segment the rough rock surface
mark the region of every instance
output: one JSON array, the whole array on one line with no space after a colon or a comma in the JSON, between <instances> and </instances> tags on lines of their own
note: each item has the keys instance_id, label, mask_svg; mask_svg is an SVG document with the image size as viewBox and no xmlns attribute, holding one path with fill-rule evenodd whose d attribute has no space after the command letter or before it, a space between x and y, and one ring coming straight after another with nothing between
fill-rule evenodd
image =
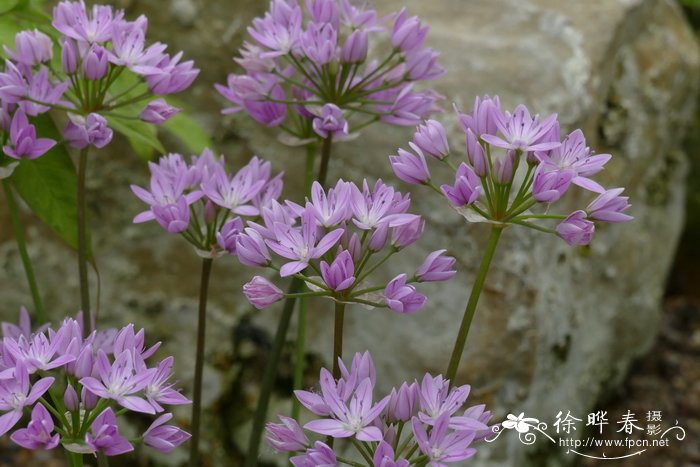
<instances>
[{"instance_id":1,"label":"rough rock surface","mask_svg":"<svg viewBox=\"0 0 700 467\"><path fill-rule=\"evenodd\" d=\"M660 298L682 223L685 158L677 147L695 103L699 62L697 45L676 4L668 0L590 0L582 3L547 0L387 0L377 3L383 12L405 5L432 27L430 39L450 73L435 83L441 93L468 110L475 94L499 94L507 108L523 101L542 114L556 111L567 128L582 127L594 149L615 154L602 178L605 185L625 186L633 204L634 223L601 229L591 249L571 249L559 240L517 229L505 232L470 337L459 378L472 384L472 400L487 402L501 417L512 411L551 421L559 410L586 414L604 392L621 382L631 361L648 349L656 334L660 313ZM129 221L140 208L127 185L146 181L145 169L121 150L94 156L90 181L93 235L102 277L102 316L115 324L133 320L147 328L149 338L166 340L164 350L176 354L177 370L186 385L192 369L198 259L178 238L167 237L156 225L134 226ZM425 215L429 223L420 247L401 257L407 271L417 266L428 251L447 246L460 260L460 274L450 283L426 288L431 299L426 310L412 317L359 309L348 314L346 353L369 348L382 370L381 383L385 388L404 378L417 377L425 371L443 372L486 236L484 226L468 225L426 191L414 192L414 210ZM231 163L238 164L254 153L271 160L288 174L288 194L299 193L298 167L303 155L276 143L275 135L242 118L224 119L217 114L220 103L210 84L224 81L250 18L262 12L266 3L255 0L122 0L129 14L148 13L153 34L196 59L204 72L187 99L199 119L209 127ZM238 444L247 438L247 423L277 311L252 312L242 299L239 287L251 273L227 258L215 265L208 339L205 400L210 408L208 438L204 447L213 466L240 455ZM385 157L409 139L410 129L374 127L362 139L339 146L329 175L353 180L381 177L394 182ZM53 316L74 312L78 299L74 256L57 243L37 241L48 232L34 223L30 227L31 251ZM5 213L0 209L0 277L3 315L10 318L29 298ZM525 451L514 436L480 451L477 462L496 465L554 465L571 460L558 448ZM331 318L323 302L311 309L309 385L330 353ZM280 389L288 391L290 381L288 356L280 375ZM287 411L290 403L280 398L272 407ZM455 130L452 147L463 146ZM449 111L442 119L456 127Z\"/></svg>"}]
</instances>

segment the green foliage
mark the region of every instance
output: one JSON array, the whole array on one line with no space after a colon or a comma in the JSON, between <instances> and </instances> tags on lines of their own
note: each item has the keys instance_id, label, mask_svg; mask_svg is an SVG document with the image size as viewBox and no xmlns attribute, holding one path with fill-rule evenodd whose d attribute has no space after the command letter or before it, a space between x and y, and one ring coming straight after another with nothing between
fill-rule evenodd
<instances>
[{"instance_id":1,"label":"green foliage","mask_svg":"<svg viewBox=\"0 0 700 467\"><path fill-rule=\"evenodd\" d=\"M73 248L77 248L77 196L76 192L77 178L75 168L67 151L63 145L58 145L37 160L22 160L13 173L11 179L17 191L33 212L61 238ZM60 140L60 135L53 122L48 116L44 115L34 121L38 134Z\"/></svg>"},{"instance_id":2,"label":"green foliage","mask_svg":"<svg viewBox=\"0 0 700 467\"><path fill-rule=\"evenodd\" d=\"M188 115L186 110L178 114L172 118L162 126L163 129L180 140L188 150L194 154L199 154L207 147L211 148L213 144L206 130L197 122ZM171 98L168 99L169 104L178 107L183 108L183 104Z\"/></svg>"},{"instance_id":3,"label":"green foliage","mask_svg":"<svg viewBox=\"0 0 700 467\"><path fill-rule=\"evenodd\" d=\"M107 116L108 123L111 128L126 137L132 147L139 157L146 161L151 160L156 150L161 155L166 152L157 135L157 131L154 126L138 120L113 116Z\"/></svg>"},{"instance_id":4,"label":"green foliage","mask_svg":"<svg viewBox=\"0 0 700 467\"><path fill-rule=\"evenodd\" d=\"M700 0L681 0L681 3L685 6L693 8L700 8Z\"/></svg>"}]
</instances>

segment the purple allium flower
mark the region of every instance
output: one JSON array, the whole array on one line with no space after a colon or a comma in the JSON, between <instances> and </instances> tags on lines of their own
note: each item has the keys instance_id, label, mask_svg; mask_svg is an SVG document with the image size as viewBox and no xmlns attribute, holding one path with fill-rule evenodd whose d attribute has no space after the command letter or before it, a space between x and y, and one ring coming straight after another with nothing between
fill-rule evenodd
<instances>
[{"instance_id":1,"label":"purple allium flower","mask_svg":"<svg viewBox=\"0 0 700 467\"><path fill-rule=\"evenodd\" d=\"M448 155L450 151L445 130L441 124L435 120L428 120L422 125L418 126L412 141L423 153L437 159L442 159Z\"/></svg>"},{"instance_id":2,"label":"purple allium flower","mask_svg":"<svg viewBox=\"0 0 700 467\"><path fill-rule=\"evenodd\" d=\"M594 201L589 204L586 210L589 218L603 222L614 223L620 223L630 221L633 217L623 213L632 206L628 202L628 197L619 195L624 191L624 188L615 188L606 191L598 196Z\"/></svg>"},{"instance_id":3,"label":"purple allium flower","mask_svg":"<svg viewBox=\"0 0 700 467\"><path fill-rule=\"evenodd\" d=\"M56 447L59 443L60 438L59 434L52 435L54 428L54 423L52 418L47 409L41 403L37 403L32 410L30 422L26 428L16 430L11 436L12 441L26 449L37 450L41 449L46 450L50 450Z\"/></svg>"},{"instance_id":4,"label":"purple allium flower","mask_svg":"<svg viewBox=\"0 0 700 467\"><path fill-rule=\"evenodd\" d=\"M332 418L312 421L306 424L304 428L319 434L340 438L355 437L360 441L381 441L382 437L381 430L375 426L371 426L373 421L378 418L384 408L388 404L389 398L388 396L373 405L372 397L373 385L369 377L362 380L355 390L348 404L341 398L329 372L322 368L321 389L323 398L330 409Z\"/></svg>"},{"instance_id":5,"label":"purple allium flower","mask_svg":"<svg viewBox=\"0 0 700 467\"><path fill-rule=\"evenodd\" d=\"M295 419L283 416L279 416L282 424L267 423L266 428L267 433L266 440L277 452L287 452L302 451L307 449L309 445L309 441Z\"/></svg>"},{"instance_id":6,"label":"purple allium flower","mask_svg":"<svg viewBox=\"0 0 700 467\"><path fill-rule=\"evenodd\" d=\"M19 360L12 370L12 375L7 379L0 379L0 410L4 412L0 417L0 436L2 436L15 426L22 417L24 407L33 405L49 388L53 383L56 378L50 377L45 377L38 380L30 387L29 374L23 362Z\"/></svg>"},{"instance_id":7,"label":"purple allium flower","mask_svg":"<svg viewBox=\"0 0 700 467\"><path fill-rule=\"evenodd\" d=\"M395 174L398 178L408 183L418 185L427 183L430 178L430 173L423 153L418 146L411 143L411 147L415 151L417 155L402 149L398 149L398 155L393 155L389 156L390 163Z\"/></svg>"},{"instance_id":8,"label":"purple allium flower","mask_svg":"<svg viewBox=\"0 0 700 467\"><path fill-rule=\"evenodd\" d=\"M250 228L246 228L245 233L237 235L235 248L238 259L242 264L250 266L266 266L271 260L270 254L263 238L257 230Z\"/></svg>"},{"instance_id":9,"label":"purple allium flower","mask_svg":"<svg viewBox=\"0 0 700 467\"><path fill-rule=\"evenodd\" d=\"M171 106L163 99L159 98L150 102L139 115L140 119L148 123L156 125L160 125L166 122L181 111L181 109Z\"/></svg>"},{"instance_id":10,"label":"purple allium flower","mask_svg":"<svg viewBox=\"0 0 700 467\"><path fill-rule=\"evenodd\" d=\"M85 4L82 2L61 1L53 10L53 20L52 25L60 32L69 37L78 41L90 43L103 42L110 40L112 36L112 30L115 23L121 21L123 16L123 12L114 13L111 6L101 5L93 5L91 13L87 11Z\"/></svg>"},{"instance_id":11,"label":"purple allium flower","mask_svg":"<svg viewBox=\"0 0 700 467\"><path fill-rule=\"evenodd\" d=\"M572 182L576 174L573 170L568 169L547 171L544 164L540 164L536 169L532 188L532 193L535 200L542 203L551 203L559 200L565 194Z\"/></svg>"},{"instance_id":12,"label":"purple allium flower","mask_svg":"<svg viewBox=\"0 0 700 467\"><path fill-rule=\"evenodd\" d=\"M86 444L95 452L102 452L108 456L114 456L129 452L134 449L127 439L119 434L116 417L111 408L107 408L97 416L91 426L90 431L86 434L85 439Z\"/></svg>"},{"instance_id":13,"label":"purple allium flower","mask_svg":"<svg viewBox=\"0 0 700 467\"><path fill-rule=\"evenodd\" d=\"M345 290L354 284L356 279L354 275L355 269L353 259L349 252L345 250L337 256L330 266L325 260L320 263L321 273L324 281L329 288L337 292Z\"/></svg>"},{"instance_id":14,"label":"purple allium flower","mask_svg":"<svg viewBox=\"0 0 700 467\"><path fill-rule=\"evenodd\" d=\"M185 232L188 228L190 220L190 210L188 205L186 199L183 197L178 199L176 203L165 205L154 205L151 210L154 218L164 229L170 233L180 233Z\"/></svg>"},{"instance_id":15,"label":"purple allium flower","mask_svg":"<svg viewBox=\"0 0 700 467\"><path fill-rule=\"evenodd\" d=\"M587 219L587 215L583 210L579 210L572 213L556 227L556 233L568 244L572 246L587 245L590 243L595 232L595 226L593 222Z\"/></svg>"},{"instance_id":16,"label":"purple allium flower","mask_svg":"<svg viewBox=\"0 0 700 467\"><path fill-rule=\"evenodd\" d=\"M178 391L173 389L174 383L168 382L172 375L172 367L175 359L171 356L161 361L158 365L150 380L144 389L144 394L148 401L157 412L161 412L165 409L159 404L172 405L181 405L191 403L191 401L185 397Z\"/></svg>"},{"instance_id":17,"label":"purple allium flower","mask_svg":"<svg viewBox=\"0 0 700 467\"><path fill-rule=\"evenodd\" d=\"M314 118L312 125L316 134L325 139L330 137L341 138L348 135L349 132L347 119L345 120L343 112L340 108L333 104L325 104L316 118Z\"/></svg>"},{"instance_id":18,"label":"purple allium flower","mask_svg":"<svg viewBox=\"0 0 700 467\"><path fill-rule=\"evenodd\" d=\"M66 347L68 343L69 336L59 330L59 332L52 335L51 340L44 333L37 333L28 339L21 335L17 341L10 339L4 340L3 345L4 354L3 358L6 360L12 359L15 363L20 361L26 366L28 373L33 374L38 370L47 371L62 366L75 360L77 358L70 354L58 355L61 346ZM70 343L77 346L77 341Z\"/></svg>"},{"instance_id":19,"label":"purple allium flower","mask_svg":"<svg viewBox=\"0 0 700 467\"><path fill-rule=\"evenodd\" d=\"M99 397L114 400L123 407L136 412L155 414L155 408L141 397L134 395L142 391L153 379L156 369L137 369L135 365L134 356L130 351L126 350L117 355L113 364L110 363L105 353L99 350L95 364L95 369L99 379L92 377L84 377L79 382L90 392Z\"/></svg>"},{"instance_id":20,"label":"purple allium flower","mask_svg":"<svg viewBox=\"0 0 700 467\"><path fill-rule=\"evenodd\" d=\"M401 274L388 283L384 291L384 298L387 305L392 310L402 313L414 313L423 307L427 301L427 297L417 292L414 286L406 284L407 274Z\"/></svg>"},{"instance_id":21,"label":"purple allium flower","mask_svg":"<svg viewBox=\"0 0 700 467\"><path fill-rule=\"evenodd\" d=\"M47 104L47 105L41 104L26 99L19 103L20 107L27 115L34 116L47 112L50 108L48 105L59 103L63 94L69 86L70 82L66 81L55 85L49 80L48 69L42 66L38 72L28 77L26 92L26 97Z\"/></svg>"},{"instance_id":22,"label":"purple allium flower","mask_svg":"<svg viewBox=\"0 0 700 467\"><path fill-rule=\"evenodd\" d=\"M7 322L2 322L1 326L3 337L9 338L15 340L19 339L22 335L25 339L29 339L32 335L31 320L29 313L25 307L21 307L20 312L18 325ZM36 332L43 332L46 326L44 326Z\"/></svg>"},{"instance_id":23,"label":"purple allium flower","mask_svg":"<svg viewBox=\"0 0 700 467\"><path fill-rule=\"evenodd\" d=\"M83 72L85 77L89 80L99 80L106 76L108 68L108 51L101 46L93 44L88 50L83 59Z\"/></svg>"},{"instance_id":24,"label":"purple allium flower","mask_svg":"<svg viewBox=\"0 0 700 467\"><path fill-rule=\"evenodd\" d=\"M396 18L392 29L391 40L393 46L397 49L404 53L409 53L422 46L426 38L429 28L422 26L420 19L415 16L409 18L406 9L402 9Z\"/></svg>"},{"instance_id":25,"label":"purple allium flower","mask_svg":"<svg viewBox=\"0 0 700 467\"><path fill-rule=\"evenodd\" d=\"M9 60L5 60L5 71L0 73L0 99L4 105L19 103L27 94L29 85L23 74L15 64Z\"/></svg>"},{"instance_id":26,"label":"purple allium flower","mask_svg":"<svg viewBox=\"0 0 700 467\"><path fill-rule=\"evenodd\" d=\"M353 223L362 230L371 230L385 222L389 222L389 227L396 227L415 220L416 216L404 213L410 202L408 198L404 198L391 187L378 180L371 192L367 183L364 179L362 192L357 186L352 185L351 200L351 205L353 213Z\"/></svg>"},{"instance_id":27,"label":"purple allium flower","mask_svg":"<svg viewBox=\"0 0 700 467\"><path fill-rule=\"evenodd\" d=\"M373 386L376 384L376 367L368 350L363 353L356 353L353 357L349 371L340 358L338 361L338 365L342 376L342 380L345 384L345 390L352 390L355 386L355 382L361 381L367 378L369 378Z\"/></svg>"},{"instance_id":28,"label":"purple allium flower","mask_svg":"<svg viewBox=\"0 0 700 467\"><path fill-rule=\"evenodd\" d=\"M72 148L83 149L91 145L101 149L112 141L113 132L108 126L107 120L99 114L95 113L91 113L86 117L81 116L74 114L69 114L69 120L63 132L64 138Z\"/></svg>"},{"instance_id":29,"label":"purple allium flower","mask_svg":"<svg viewBox=\"0 0 700 467\"><path fill-rule=\"evenodd\" d=\"M409 467L409 461L405 459L401 459L395 460L395 454L393 449L390 444L385 441L381 441L376 450L373 459L374 467Z\"/></svg>"},{"instance_id":30,"label":"purple allium flower","mask_svg":"<svg viewBox=\"0 0 700 467\"><path fill-rule=\"evenodd\" d=\"M476 431L476 435L474 441L481 441L493 434L493 432L487 425L492 417L491 412L485 410L485 405L483 404L478 405L467 408L462 416L454 416L450 418L450 428L451 428L457 431Z\"/></svg>"},{"instance_id":31,"label":"purple allium flower","mask_svg":"<svg viewBox=\"0 0 700 467\"><path fill-rule=\"evenodd\" d=\"M307 202L306 209L311 209L313 213L320 225L327 228L335 226L349 220L352 214L350 205L351 191L351 184L339 179L334 188L329 188L327 194L319 182L315 181L312 185L311 192L311 200ZM288 203L295 211L300 216L305 209L300 206Z\"/></svg>"},{"instance_id":32,"label":"purple allium flower","mask_svg":"<svg viewBox=\"0 0 700 467\"><path fill-rule=\"evenodd\" d=\"M517 154L515 150L507 150L504 156L495 158L493 165L492 178L495 183L503 185L507 185L512 183L514 178L515 161L517 157Z\"/></svg>"},{"instance_id":33,"label":"purple allium flower","mask_svg":"<svg viewBox=\"0 0 700 467\"><path fill-rule=\"evenodd\" d=\"M364 29L356 29L348 36L340 51L340 60L342 63L357 64L363 63L367 59L369 43L368 32Z\"/></svg>"},{"instance_id":34,"label":"purple allium flower","mask_svg":"<svg viewBox=\"0 0 700 467\"><path fill-rule=\"evenodd\" d=\"M258 309L263 309L280 300L284 297L284 293L281 290L268 280L260 276L255 276L252 280L243 286L243 292L250 303Z\"/></svg>"},{"instance_id":35,"label":"purple allium flower","mask_svg":"<svg viewBox=\"0 0 700 467\"><path fill-rule=\"evenodd\" d=\"M168 453L172 451L183 443L190 439L191 435L178 427L170 425L163 425L167 422L172 419L173 415L168 413L160 416L152 423L143 435L144 443L163 453Z\"/></svg>"},{"instance_id":36,"label":"purple allium flower","mask_svg":"<svg viewBox=\"0 0 700 467\"><path fill-rule=\"evenodd\" d=\"M239 216L226 222L221 229L216 235L218 246L223 250L233 255L236 255L236 248L237 240L244 228L243 223Z\"/></svg>"},{"instance_id":37,"label":"purple allium flower","mask_svg":"<svg viewBox=\"0 0 700 467\"><path fill-rule=\"evenodd\" d=\"M494 146L506 149L519 150L524 152L537 151L546 151L560 146L560 142L543 141L543 139L556 122L556 115L554 114L540 122L539 116L532 117L527 108L523 105L519 105L512 115L507 112L499 119L500 115L496 114L496 124L505 139L499 137L491 134L482 134L481 138L488 143ZM495 113L493 106L491 111Z\"/></svg>"},{"instance_id":38,"label":"purple allium flower","mask_svg":"<svg viewBox=\"0 0 700 467\"><path fill-rule=\"evenodd\" d=\"M470 386L466 385L455 387L450 389L448 380L446 380L440 375L436 377L426 374L421 382L419 394L420 406L420 410L418 417L422 423L432 425L444 414L451 416L465 403L470 391Z\"/></svg>"},{"instance_id":39,"label":"purple allium flower","mask_svg":"<svg viewBox=\"0 0 700 467\"><path fill-rule=\"evenodd\" d=\"M328 23L337 29L340 24L340 13L337 0L306 0L306 7L312 21L316 23Z\"/></svg>"},{"instance_id":40,"label":"purple allium flower","mask_svg":"<svg viewBox=\"0 0 700 467\"><path fill-rule=\"evenodd\" d=\"M61 43L61 62L63 71L68 75L76 74L78 63L78 54L77 47L74 41L70 38L64 37Z\"/></svg>"},{"instance_id":41,"label":"purple allium flower","mask_svg":"<svg viewBox=\"0 0 700 467\"><path fill-rule=\"evenodd\" d=\"M171 57L165 53L157 65L139 70L146 80L150 90L157 95L166 95L180 92L188 88L199 74L200 70L195 68L191 60L180 63L183 54L179 51L175 56Z\"/></svg>"},{"instance_id":42,"label":"purple allium flower","mask_svg":"<svg viewBox=\"0 0 700 467\"><path fill-rule=\"evenodd\" d=\"M418 384L414 382L411 384L403 383L398 390L392 389L389 402L387 406L387 419L390 421L408 422L415 415L418 404Z\"/></svg>"},{"instance_id":43,"label":"purple allium flower","mask_svg":"<svg viewBox=\"0 0 700 467\"><path fill-rule=\"evenodd\" d=\"M424 427L417 418L413 418L412 425L414 435L421 452L427 456L431 461L429 465L437 467L442 466L446 463L458 462L466 459L472 456L476 453L475 449L469 447L473 441L475 436L473 432L448 432L450 419L449 415L445 413L437 419L429 435Z\"/></svg>"},{"instance_id":44,"label":"purple allium flower","mask_svg":"<svg viewBox=\"0 0 700 467\"><path fill-rule=\"evenodd\" d=\"M483 147L479 142L475 134L469 128L466 130L467 156L475 174L480 177L483 177L487 175L489 171L489 164Z\"/></svg>"},{"instance_id":45,"label":"purple allium flower","mask_svg":"<svg viewBox=\"0 0 700 467\"><path fill-rule=\"evenodd\" d=\"M439 53L430 48L428 48L412 53L407 59L405 66L407 75L409 80L414 81L431 80L439 77L445 74L445 70L437 62L440 55Z\"/></svg>"},{"instance_id":46,"label":"purple allium flower","mask_svg":"<svg viewBox=\"0 0 700 467\"><path fill-rule=\"evenodd\" d=\"M425 226L425 220L419 216L414 216L410 221L401 225L394 227L392 234L392 245L399 250L407 247L419 240L423 234Z\"/></svg>"},{"instance_id":47,"label":"purple allium flower","mask_svg":"<svg viewBox=\"0 0 700 467\"><path fill-rule=\"evenodd\" d=\"M6 45L4 48L6 55L16 62L20 63L29 67L50 61L53 56L53 44L50 38L45 34L35 29L18 32L15 37L16 52L12 52Z\"/></svg>"},{"instance_id":48,"label":"purple allium flower","mask_svg":"<svg viewBox=\"0 0 700 467\"><path fill-rule=\"evenodd\" d=\"M165 44L157 43L145 48L145 30L132 23L123 23L114 26L112 38L112 49L109 54L109 59L111 63L120 66L124 66L138 74L149 70L148 66L156 63L162 58L167 47ZM143 18L146 22L145 17L141 16L139 19Z\"/></svg>"},{"instance_id":49,"label":"purple allium flower","mask_svg":"<svg viewBox=\"0 0 700 467\"><path fill-rule=\"evenodd\" d=\"M31 159L35 159L43 155L56 145L56 141L48 138L37 138L35 126L30 124L24 111L21 108L16 111L11 123L10 130L10 144L3 147L3 152L9 157L20 160L23 158Z\"/></svg>"},{"instance_id":50,"label":"purple allium flower","mask_svg":"<svg viewBox=\"0 0 700 467\"><path fill-rule=\"evenodd\" d=\"M484 134L495 135L498 130L498 126L497 122L503 118L501 111L500 101L498 96L490 97L488 95L481 97L477 96L474 102L472 114L463 114L455 107L456 112L458 113L460 125L465 133L471 131L478 138Z\"/></svg>"},{"instance_id":51,"label":"purple allium flower","mask_svg":"<svg viewBox=\"0 0 700 467\"><path fill-rule=\"evenodd\" d=\"M337 243L345 231L340 228L323 235L319 240L319 232L313 212L307 209L302 215L301 230L284 224L275 224L274 229L276 241L266 240L267 245L280 256L292 260L281 267L279 274L283 277L291 276L305 269L312 259L320 258Z\"/></svg>"},{"instance_id":52,"label":"purple allium flower","mask_svg":"<svg viewBox=\"0 0 700 467\"><path fill-rule=\"evenodd\" d=\"M324 443L316 441L313 448L309 448L304 454L292 457L289 461L296 467L332 467L337 466L336 456L334 451Z\"/></svg>"},{"instance_id":53,"label":"purple allium flower","mask_svg":"<svg viewBox=\"0 0 700 467\"><path fill-rule=\"evenodd\" d=\"M443 256L446 250L442 249L443 250L437 250L429 254L417 271L415 276L420 282L443 281L449 280L456 274L456 270L453 269L456 262L455 258L447 256Z\"/></svg>"},{"instance_id":54,"label":"purple allium flower","mask_svg":"<svg viewBox=\"0 0 700 467\"><path fill-rule=\"evenodd\" d=\"M589 178L602 170L604 166L612 157L610 154L602 154L594 155L590 149L586 145L585 137L579 128L565 138L560 147L550 150L552 151L535 153L539 160L548 168L573 170L576 174L571 182L593 192L601 193L605 191L603 187ZM558 131L558 124L556 128Z\"/></svg>"},{"instance_id":55,"label":"purple allium flower","mask_svg":"<svg viewBox=\"0 0 700 467\"><path fill-rule=\"evenodd\" d=\"M473 204L481 196L483 189L478 176L467 164L461 163L456 172L454 185L452 186L445 184L441 186L441 190L447 199L453 206L458 207L467 206Z\"/></svg>"},{"instance_id":56,"label":"purple allium flower","mask_svg":"<svg viewBox=\"0 0 700 467\"><path fill-rule=\"evenodd\" d=\"M68 384L64 393L63 402L67 410L71 412L78 410L80 406L78 395L74 387L70 384Z\"/></svg>"},{"instance_id":57,"label":"purple allium flower","mask_svg":"<svg viewBox=\"0 0 700 467\"><path fill-rule=\"evenodd\" d=\"M303 51L310 60L320 67L332 61L335 57L337 45L337 30L330 24L325 24L311 23L305 32L300 35L300 45Z\"/></svg>"},{"instance_id":58,"label":"purple allium flower","mask_svg":"<svg viewBox=\"0 0 700 467\"><path fill-rule=\"evenodd\" d=\"M202 182L202 190L205 196L216 204L238 215L251 216L259 215L259 209L249 204L252 200L261 190L267 181L255 178L257 174L246 166L242 168L230 179L225 172L219 171L213 174Z\"/></svg>"}]
</instances>

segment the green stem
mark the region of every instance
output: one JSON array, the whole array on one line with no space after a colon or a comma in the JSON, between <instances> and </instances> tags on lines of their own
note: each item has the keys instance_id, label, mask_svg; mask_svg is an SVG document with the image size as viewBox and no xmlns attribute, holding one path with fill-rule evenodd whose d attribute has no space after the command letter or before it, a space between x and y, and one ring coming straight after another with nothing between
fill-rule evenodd
<instances>
[{"instance_id":1,"label":"green stem","mask_svg":"<svg viewBox=\"0 0 700 467\"><path fill-rule=\"evenodd\" d=\"M329 163L331 154L332 144L333 137L330 135L323 140L322 148L321 153L321 165L319 171L318 180L321 185L325 187L326 183L327 176Z\"/></svg>"},{"instance_id":2,"label":"green stem","mask_svg":"<svg viewBox=\"0 0 700 467\"><path fill-rule=\"evenodd\" d=\"M68 463L69 467L82 467L83 465L83 455L81 454L76 453L65 450Z\"/></svg>"},{"instance_id":3,"label":"green stem","mask_svg":"<svg viewBox=\"0 0 700 467\"><path fill-rule=\"evenodd\" d=\"M294 390L303 389L303 379L305 367L305 352L306 332L308 317L308 299L302 296L299 301L299 311L297 325L296 356L294 376L293 386ZM297 398L292 396L292 411L291 415L293 419L299 421L300 410L301 406Z\"/></svg>"},{"instance_id":4,"label":"green stem","mask_svg":"<svg viewBox=\"0 0 700 467\"><path fill-rule=\"evenodd\" d=\"M87 238L87 220L86 179L88 148L85 148L80 151L78 173L77 200L77 246L79 273L80 291L81 307L83 314L83 327L85 336L89 335L92 329L88 275L88 252L89 248Z\"/></svg>"},{"instance_id":5,"label":"green stem","mask_svg":"<svg viewBox=\"0 0 700 467\"><path fill-rule=\"evenodd\" d=\"M485 252L474 284L469 298L454 346L446 374L446 378L450 380L450 386L454 385L455 378L464 349L471 324L474 316L478 301L494 255L499 240L503 229L503 226L492 226L491 232Z\"/></svg>"},{"instance_id":6,"label":"green stem","mask_svg":"<svg viewBox=\"0 0 700 467\"><path fill-rule=\"evenodd\" d=\"M197 467L199 464L199 446L202 406L201 402L205 339L206 335L206 313L209 283L213 261L211 258L205 258L202 262L198 317L195 372L192 410L191 433L190 456L190 467Z\"/></svg>"},{"instance_id":7,"label":"green stem","mask_svg":"<svg viewBox=\"0 0 700 467\"><path fill-rule=\"evenodd\" d=\"M98 467L109 467L109 463L108 458L104 453L100 452L97 455L97 459Z\"/></svg>"},{"instance_id":8,"label":"green stem","mask_svg":"<svg viewBox=\"0 0 700 467\"><path fill-rule=\"evenodd\" d=\"M283 311L279 321L275 337L266 366L260 391L259 399L254 418L252 431L250 436L248 448L248 454L245 460L245 467L255 467L258 463L258 454L270 399L277 374L278 365L280 360L287 333L293 312L296 300L295 298L289 298L285 301ZM289 293L295 293L301 289L303 283L299 278L294 278L291 283L289 289Z\"/></svg>"},{"instance_id":9,"label":"green stem","mask_svg":"<svg viewBox=\"0 0 700 467\"><path fill-rule=\"evenodd\" d=\"M8 179L4 179L2 182L16 241L25 272L26 277L30 290L34 304L37 321L42 324L48 321L37 283L32 263L28 253L24 232L19 215L15 198Z\"/></svg>"},{"instance_id":10,"label":"green stem","mask_svg":"<svg viewBox=\"0 0 700 467\"><path fill-rule=\"evenodd\" d=\"M341 375L339 364L339 359L342 358L343 342L343 330L344 324L345 304L340 302L336 302L335 307L334 341L333 352L333 375L335 379L339 379Z\"/></svg>"}]
</instances>

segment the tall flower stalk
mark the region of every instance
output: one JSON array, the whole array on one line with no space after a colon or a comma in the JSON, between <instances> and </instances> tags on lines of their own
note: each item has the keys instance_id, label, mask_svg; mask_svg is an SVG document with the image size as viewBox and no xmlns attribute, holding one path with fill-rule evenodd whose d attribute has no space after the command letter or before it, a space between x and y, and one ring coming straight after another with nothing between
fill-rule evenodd
<instances>
[{"instance_id":1,"label":"tall flower stalk","mask_svg":"<svg viewBox=\"0 0 700 467\"><path fill-rule=\"evenodd\" d=\"M451 207L469 222L481 222L491 224L491 233L468 300L445 377L454 383L480 296L502 232L510 226L521 226L545 233L556 234L571 246L586 245L592 240L596 223L617 223L629 221L632 217L624 213L630 206L621 188L607 190L592 179L612 157L608 154L595 154L587 147L582 130L575 130L563 138L555 114L542 119L538 115L532 116L525 106L520 105L512 113L501 109L499 98L476 98L472 114L458 113L461 129L465 132L467 159L454 166L445 130L439 122L431 120L418 127L410 146L410 151L399 149L397 154L389 157L394 172L398 178L410 184L427 186L445 198ZM572 186L577 186L597 196L585 209L579 209L569 214L551 213L553 208ZM454 183L437 186L431 176L427 160L439 161L455 171ZM554 221L558 223L553 227L546 225Z\"/></svg>"},{"instance_id":2,"label":"tall flower stalk","mask_svg":"<svg viewBox=\"0 0 700 467\"><path fill-rule=\"evenodd\" d=\"M33 302L37 320L41 323L46 323L48 319L45 310L31 259L28 253L24 229L21 222L15 197L9 182L5 177L2 183L15 239L30 290Z\"/></svg>"},{"instance_id":3,"label":"tall flower stalk","mask_svg":"<svg viewBox=\"0 0 700 467\"><path fill-rule=\"evenodd\" d=\"M139 103L157 96L179 92L189 87L199 72L191 61L180 63L181 53L171 56L165 52L167 46L158 42L146 47L147 19L142 16L133 21L124 20L124 12L105 5L95 5L90 9L82 2L62 1L55 6L51 24L57 37L61 35L57 45L60 50L60 68L53 65L54 43L50 36L37 30L22 31L15 36L15 50L5 49L9 57L0 73L0 113L3 132L9 133L8 144L3 146L3 153L13 159L35 159L43 155L58 143L54 139L38 137L33 119L52 110L63 113L68 121L63 132L63 144L78 151L77 214L77 242L81 308L84 314L86 336L93 325L88 276L89 257L86 177L89 147L102 148L111 142L113 134L112 126L123 127L126 121L139 119L152 124L160 124L179 111L158 98L141 108Z\"/></svg>"},{"instance_id":4,"label":"tall flower stalk","mask_svg":"<svg viewBox=\"0 0 700 467\"><path fill-rule=\"evenodd\" d=\"M438 110L436 103L442 96L431 90L417 90L417 84L439 77L444 71L437 63L438 53L424 45L429 28L403 10L381 19L374 9L356 6L347 0L309 0L303 5L291 0L271 0L268 12L261 18L256 18L248 30L253 41L246 43L235 61L244 69L243 73L229 75L226 85L216 85L217 90L233 104L224 113L244 112L260 124L281 129L280 140L288 145L321 145L321 158L317 180L325 188L333 143L357 137L362 129L376 122L398 125L414 125ZM264 378L247 457L247 465L254 465L257 459L258 447L270 391L267 385L272 383ZM303 372L306 326L304 299L299 309L295 377L295 388L300 384ZM287 295L285 309L291 313L299 286L294 278ZM373 59L374 45L382 41L382 36L392 45L387 53ZM266 372L274 377L279 353L275 350L270 355ZM313 180L311 156L307 156L306 191L307 196ZM285 342L277 338L289 321L284 314L279 322L275 342ZM297 414L298 407L295 403L292 414ZM337 324L342 329L342 319Z\"/></svg>"},{"instance_id":5,"label":"tall flower stalk","mask_svg":"<svg viewBox=\"0 0 700 467\"><path fill-rule=\"evenodd\" d=\"M195 467L199 465L199 447L202 405L201 404L204 357L207 315L206 312L207 307L208 291L213 260L210 258L203 258L202 264L198 316L195 368L193 400L191 423L192 429L192 438L190 446L190 466Z\"/></svg>"},{"instance_id":6,"label":"tall flower stalk","mask_svg":"<svg viewBox=\"0 0 700 467\"><path fill-rule=\"evenodd\" d=\"M228 254L237 255L236 239L243 228L243 218L258 221L262 211L273 203L282 191L281 174L273 177L270 163L254 157L249 163L232 175L226 171L223 156L217 159L210 150L206 150L199 156L193 156L189 164L179 153L162 157L158 163L149 163L151 177L149 190L133 185L131 191L150 208L135 217L134 222L139 223L154 220L169 233L178 234L194 247L196 254L203 258L199 299L192 421L192 440L190 454L190 465L198 467L202 408L201 400L205 347L208 289L211 271L214 260Z\"/></svg>"}]
</instances>

